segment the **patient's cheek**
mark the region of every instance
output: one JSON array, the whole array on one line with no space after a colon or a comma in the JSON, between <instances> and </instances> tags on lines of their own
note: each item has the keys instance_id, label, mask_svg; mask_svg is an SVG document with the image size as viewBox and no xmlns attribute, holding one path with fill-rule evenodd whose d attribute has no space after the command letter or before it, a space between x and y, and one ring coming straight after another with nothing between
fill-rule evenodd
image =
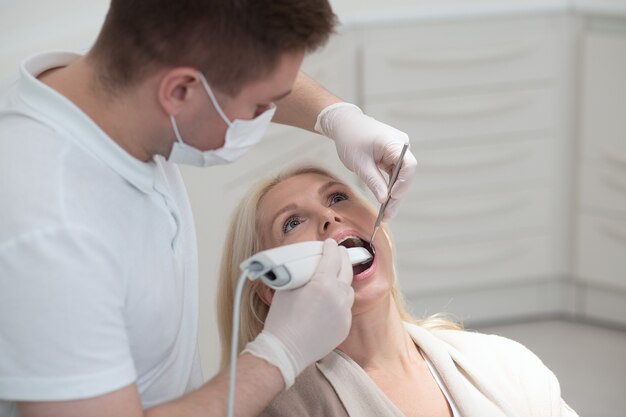
<instances>
[{"instance_id":1,"label":"patient's cheek","mask_svg":"<svg viewBox=\"0 0 626 417\"><path fill-rule=\"evenodd\" d=\"M257 295L261 300L263 303L269 306L272 303L275 290L272 289L265 285L261 285L257 290Z\"/></svg>"}]
</instances>

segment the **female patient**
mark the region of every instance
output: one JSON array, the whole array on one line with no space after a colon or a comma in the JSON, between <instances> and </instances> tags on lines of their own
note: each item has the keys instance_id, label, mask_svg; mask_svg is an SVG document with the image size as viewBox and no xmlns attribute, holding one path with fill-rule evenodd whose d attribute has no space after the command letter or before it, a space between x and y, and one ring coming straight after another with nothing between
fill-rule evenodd
<instances>
[{"instance_id":1,"label":"female patient","mask_svg":"<svg viewBox=\"0 0 626 417\"><path fill-rule=\"evenodd\" d=\"M577 416L561 399L558 381L534 354L516 342L501 337L462 331L458 325L436 317L417 322L406 312L401 295L397 289L391 238L384 229L369 243L375 219L375 211L350 188L326 171L316 168L299 168L282 174L253 190L237 209L231 223L220 277L219 312L223 367L229 362L233 299L240 262L260 250L303 241L333 239L345 246L375 247L375 259L366 265L354 267L353 287L355 292L352 323L348 337L337 349L304 371L292 387L277 397L262 416L430 416L490 417L495 416L569 416ZM247 282L243 293L239 351L260 333L274 292L259 281Z\"/></svg>"}]
</instances>

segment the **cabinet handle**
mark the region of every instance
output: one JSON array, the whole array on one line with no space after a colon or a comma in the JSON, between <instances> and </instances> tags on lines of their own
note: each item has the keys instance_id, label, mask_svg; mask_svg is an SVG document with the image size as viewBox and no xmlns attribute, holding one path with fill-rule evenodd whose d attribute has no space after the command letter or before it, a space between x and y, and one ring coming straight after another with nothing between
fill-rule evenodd
<instances>
[{"instance_id":1,"label":"cabinet handle","mask_svg":"<svg viewBox=\"0 0 626 417\"><path fill-rule=\"evenodd\" d=\"M604 224L599 227L600 232L612 240L626 247L626 232Z\"/></svg>"},{"instance_id":2,"label":"cabinet handle","mask_svg":"<svg viewBox=\"0 0 626 417\"><path fill-rule=\"evenodd\" d=\"M471 118L481 116L487 116L492 117L497 114L511 112L521 108L529 106L532 100L530 95L518 96L496 97L479 97L465 98L453 100L449 99L439 102L433 101L426 103L406 105L402 107L396 106L392 106L389 110L390 115L400 118L409 119L421 118L426 119L455 118Z\"/></svg>"},{"instance_id":3,"label":"cabinet handle","mask_svg":"<svg viewBox=\"0 0 626 417\"><path fill-rule=\"evenodd\" d=\"M472 49L458 49L458 48L439 51L430 50L414 51L415 55L411 57L401 56L392 56L386 60L391 66L406 67L435 66L453 66L482 64L492 62L504 61L521 58L530 54L534 48L534 44L528 44L511 43L500 45L484 46Z\"/></svg>"},{"instance_id":4,"label":"cabinet handle","mask_svg":"<svg viewBox=\"0 0 626 417\"><path fill-rule=\"evenodd\" d=\"M607 185L610 188L615 191L626 195L626 183L619 180L612 175L608 173L601 174L601 181Z\"/></svg>"},{"instance_id":5,"label":"cabinet handle","mask_svg":"<svg viewBox=\"0 0 626 417\"><path fill-rule=\"evenodd\" d=\"M491 216L495 216L518 211L528 206L531 199L515 196L507 196L504 198L497 196L497 197L485 200L476 200L476 199L455 204L419 205L414 203L415 208L408 207L404 214L397 219L399 224L403 223L403 220L407 220L407 222L436 220L447 220L451 218L461 218Z\"/></svg>"},{"instance_id":6,"label":"cabinet handle","mask_svg":"<svg viewBox=\"0 0 626 417\"><path fill-rule=\"evenodd\" d=\"M604 159L612 163L621 167L622 168L626 168L626 151L612 147L605 147L603 154Z\"/></svg>"},{"instance_id":7,"label":"cabinet handle","mask_svg":"<svg viewBox=\"0 0 626 417\"><path fill-rule=\"evenodd\" d=\"M468 251L453 258L443 252L437 256L429 256L428 259L417 259L414 253L408 252L407 256L403 256L402 259L408 259L402 262L402 266L407 266L420 269L457 269L480 266L480 265L501 263L514 258L519 258L521 253L526 251L520 244L496 248L497 250L490 248L472 252Z\"/></svg>"},{"instance_id":8,"label":"cabinet handle","mask_svg":"<svg viewBox=\"0 0 626 417\"><path fill-rule=\"evenodd\" d=\"M509 148L505 149L493 150L478 152L471 154L456 155L440 157L429 155L425 156L418 165L418 172L424 173L430 171L457 171L482 169L511 164L527 158L530 152L524 149L512 149Z\"/></svg>"}]
</instances>

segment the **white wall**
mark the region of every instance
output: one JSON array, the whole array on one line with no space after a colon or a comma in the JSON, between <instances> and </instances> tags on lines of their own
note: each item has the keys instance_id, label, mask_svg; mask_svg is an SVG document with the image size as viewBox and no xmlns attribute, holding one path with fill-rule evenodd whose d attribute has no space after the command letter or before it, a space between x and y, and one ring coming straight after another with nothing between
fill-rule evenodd
<instances>
[{"instance_id":1,"label":"white wall","mask_svg":"<svg viewBox=\"0 0 626 417\"><path fill-rule=\"evenodd\" d=\"M5 79L14 75L21 60L34 53L48 49L81 50L88 48L93 42L104 19L109 2L108 0L57 0L53 1L37 0L0 0L0 80Z\"/></svg>"}]
</instances>

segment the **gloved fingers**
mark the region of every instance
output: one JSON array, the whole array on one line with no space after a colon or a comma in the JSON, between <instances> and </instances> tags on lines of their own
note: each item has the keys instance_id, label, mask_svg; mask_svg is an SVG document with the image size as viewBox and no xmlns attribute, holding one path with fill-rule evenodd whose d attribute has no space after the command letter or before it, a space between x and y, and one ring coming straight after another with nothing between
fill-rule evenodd
<instances>
[{"instance_id":1,"label":"gloved fingers","mask_svg":"<svg viewBox=\"0 0 626 417\"><path fill-rule=\"evenodd\" d=\"M396 182L391 191L391 198L385 210L383 221L388 221L396 216L402 200L408 191L410 186L410 182L415 174L417 166L417 162L414 156L407 150Z\"/></svg>"},{"instance_id":2,"label":"gloved fingers","mask_svg":"<svg viewBox=\"0 0 626 417\"><path fill-rule=\"evenodd\" d=\"M404 196L408 191L411 181L416 173L417 167L417 161L409 149L404 156L402 165L400 170L398 174L397 180L392 189L391 194L392 198L398 200L404 197Z\"/></svg>"},{"instance_id":3,"label":"gloved fingers","mask_svg":"<svg viewBox=\"0 0 626 417\"><path fill-rule=\"evenodd\" d=\"M352 307L354 303L355 296L355 292L352 286L348 286L347 289L347 296L346 300L349 306ZM351 312L349 312L347 318L350 322L352 316ZM349 328L351 326L348 326L348 330Z\"/></svg>"},{"instance_id":4,"label":"gloved fingers","mask_svg":"<svg viewBox=\"0 0 626 417\"><path fill-rule=\"evenodd\" d=\"M355 172L372 192L378 201L382 204L387 199L388 191L388 186L384 177L373 159L369 155L364 159L362 160L360 165L356 164Z\"/></svg>"},{"instance_id":5,"label":"gloved fingers","mask_svg":"<svg viewBox=\"0 0 626 417\"><path fill-rule=\"evenodd\" d=\"M312 279L322 279L328 276L336 277L341 267L341 255L340 248L335 240L329 238L324 241L322 255L315 273Z\"/></svg>"},{"instance_id":6,"label":"gloved fingers","mask_svg":"<svg viewBox=\"0 0 626 417\"><path fill-rule=\"evenodd\" d=\"M353 272L352 265L349 258L348 253L346 248L342 246L339 246L340 252L341 262L341 266L337 277L340 282L348 285L349 286L351 285L353 278Z\"/></svg>"},{"instance_id":7,"label":"gloved fingers","mask_svg":"<svg viewBox=\"0 0 626 417\"><path fill-rule=\"evenodd\" d=\"M402 150L405 144L410 143L409 137L406 133L387 125L377 122L384 126L387 129L375 133L377 137L375 141L378 146L377 150L383 154L377 155L377 159L387 168L395 165L398 160Z\"/></svg>"},{"instance_id":8,"label":"gloved fingers","mask_svg":"<svg viewBox=\"0 0 626 417\"><path fill-rule=\"evenodd\" d=\"M383 220L385 222L387 222L392 219L397 215L400 204L401 206L402 200L391 198L385 209Z\"/></svg>"},{"instance_id":9,"label":"gloved fingers","mask_svg":"<svg viewBox=\"0 0 626 417\"><path fill-rule=\"evenodd\" d=\"M382 171L386 172L388 177L390 178L398 162L403 148L406 143L408 143L408 136L402 132L397 133L401 136L398 140L379 141L379 146L375 149L373 158L376 162L377 168ZM411 153L409 148L405 154L403 160L402 167L403 169L405 162L411 163L411 158L406 158ZM398 180L402 179L399 174Z\"/></svg>"},{"instance_id":10,"label":"gloved fingers","mask_svg":"<svg viewBox=\"0 0 626 417\"><path fill-rule=\"evenodd\" d=\"M344 290L344 299L347 315L347 319L350 320L351 318L351 308L354 304L355 294L354 290L351 285L346 285L342 283L340 287ZM349 325L348 328L349 330Z\"/></svg>"},{"instance_id":11,"label":"gloved fingers","mask_svg":"<svg viewBox=\"0 0 626 417\"><path fill-rule=\"evenodd\" d=\"M397 162L399 158L403 144L392 142L387 142L379 146L375 152L374 159L379 170L386 172L387 176L390 177Z\"/></svg>"},{"instance_id":12,"label":"gloved fingers","mask_svg":"<svg viewBox=\"0 0 626 417\"><path fill-rule=\"evenodd\" d=\"M394 200L402 200L409 190L409 187L417 169L417 162L411 152L407 150L407 152L404 157L398 176L391 192L391 198Z\"/></svg>"},{"instance_id":13,"label":"gloved fingers","mask_svg":"<svg viewBox=\"0 0 626 417\"><path fill-rule=\"evenodd\" d=\"M386 171L389 176L398 162L400 156L403 148L406 143L409 143L408 135L400 131L396 130L394 135L390 138L382 138L388 140L379 140L379 146L375 152L375 159L380 169ZM404 162L407 162L407 155L411 154L410 146L404 157Z\"/></svg>"}]
</instances>

